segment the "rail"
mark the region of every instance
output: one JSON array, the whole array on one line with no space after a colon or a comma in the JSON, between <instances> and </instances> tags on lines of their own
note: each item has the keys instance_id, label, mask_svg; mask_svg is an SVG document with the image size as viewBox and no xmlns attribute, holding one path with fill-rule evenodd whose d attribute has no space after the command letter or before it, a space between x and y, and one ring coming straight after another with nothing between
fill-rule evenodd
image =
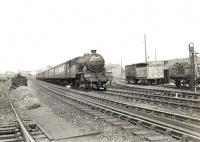
<instances>
[{"instance_id":1,"label":"rail","mask_svg":"<svg viewBox=\"0 0 200 142\"><path fill-rule=\"evenodd\" d=\"M146 103L152 102L162 104L162 103L166 105L166 104L172 106L180 107L188 109L189 108L198 111L200 111L200 101L198 100L189 99L167 96L160 95L156 94L149 94L144 92L136 91L132 92L124 90L114 89L110 88L105 92L102 93L110 95L113 96L115 96L121 98L129 99L133 99L148 102Z\"/></svg>"},{"instance_id":2,"label":"rail","mask_svg":"<svg viewBox=\"0 0 200 142\"><path fill-rule=\"evenodd\" d=\"M12 108L12 109L14 112L16 116L17 120L18 121L24 137L25 138L25 142L36 142L31 136L23 124L18 115L15 109L12 104L9 95L8 98L10 105Z\"/></svg>"},{"instance_id":3,"label":"rail","mask_svg":"<svg viewBox=\"0 0 200 142\"><path fill-rule=\"evenodd\" d=\"M42 86L45 88L57 94L61 95L61 96L70 98L74 100L74 99L80 102L89 104L95 108L95 107L99 108L100 106L102 109L106 109L112 111L114 112L112 113L120 113L120 115L125 116L132 119L135 119L137 114L134 114L129 112L122 109L112 107L105 104L95 102L95 101L90 99L81 97L81 98L77 96L73 95L69 95L68 93L66 97L66 93L67 92L61 91L63 87L56 86L58 87L56 88L60 88L61 90L55 88L56 87L55 85L51 85L46 83L44 83L46 87ZM143 118L137 117L138 121L142 121L143 124L147 123L152 125L163 129L170 130L172 135L182 135L188 137L189 137L196 140L200 140L200 138L197 134L196 132L192 132L191 129L185 129L183 128L188 126L184 126L177 124L176 125L173 124L176 122L171 123L165 122L165 121L161 123L162 122L157 122L161 120L159 120L154 123L153 123L152 119L151 121L146 120L142 117ZM86 95L85 93L75 92L67 90L70 91L68 92L80 94L81 96ZM54 88L49 87L46 86L50 85L48 86L54 86ZM111 100L105 100L105 102L109 101ZM169 124L172 125L174 125L174 126L169 126ZM110 104L112 104L111 102Z\"/></svg>"},{"instance_id":4,"label":"rail","mask_svg":"<svg viewBox=\"0 0 200 142\"><path fill-rule=\"evenodd\" d=\"M126 88L128 90L139 90L139 91L143 90L143 92L156 93L163 93L163 95L177 96L175 95L178 94L178 97L193 99L198 100L200 99L200 93L198 92L187 91L175 89L165 88L158 88L146 86L133 85L115 82L114 84L118 85L120 86L114 87L112 88L124 89Z\"/></svg>"}]
</instances>

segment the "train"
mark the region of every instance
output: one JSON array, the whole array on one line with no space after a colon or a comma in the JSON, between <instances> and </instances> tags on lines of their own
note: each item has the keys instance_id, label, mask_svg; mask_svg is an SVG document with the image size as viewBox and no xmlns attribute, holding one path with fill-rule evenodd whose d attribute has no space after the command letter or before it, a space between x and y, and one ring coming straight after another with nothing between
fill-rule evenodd
<instances>
[{"instance_id":1,"label":"train","mask_svg":"<svg viewBox=\"0 0 200 142\"><path fill-rule=\"evenodd\" d=\"M97 54L96 50L91 50L91 53L86 53L82 56L77 57L71 60L69 60L65 62L46 70L37 74L36 75L36 79L48 82L55 83L62 85L69 85L75 88L94 89L102 89L106 90L107 86L107 84L111 83L112 79L113 79L112 72L107 72L105 66L105 61L102 55L98 54Z\"/></svg>"},{"instance_id":2,"label":"train","mask_svg":"<svg viewBox=\"0 0 200 142\"><path fill-rule=\"evenodd\" d=\"M192 77L191 72L191 67L189 58L186 58L181 60L161 61L157 62L141 63L134 64L128 65L125 66L125 74L126 80L128 83L141 84L166 84L170 82L171 81L173 81L177 88L179 88L183 86L186 87L192 88L194 87L194 83L191 77ZM195 84L199 84L200 80L200 66L199 68L197 64L196 71Z\"/></svg>"}]
</instances>

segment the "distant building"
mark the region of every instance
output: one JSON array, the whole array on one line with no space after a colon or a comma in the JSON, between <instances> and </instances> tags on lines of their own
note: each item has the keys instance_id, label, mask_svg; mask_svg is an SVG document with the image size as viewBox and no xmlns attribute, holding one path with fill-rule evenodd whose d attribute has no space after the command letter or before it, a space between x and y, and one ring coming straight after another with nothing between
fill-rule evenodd
<instances>
[{"instance_id":1,"label":"distant building","mask_svg":"<svg viewBox=\"0 0 200 142\"><path fill-rule=\"evenodd\" d=\"M16 73L11 71L6 71L5 73L8 79L11 78L15 77Z\"/></svg>"},{"instance_id":2,"label":"distant building","mask_svg":"<svg viewBox=\"0 0 200 142\"><path fill-rule=\"evenodd\" d=\"M7 79L7 78L6 74L4 74L0 73L0 81L6 81Z\"/></svg>"}]
</instances>

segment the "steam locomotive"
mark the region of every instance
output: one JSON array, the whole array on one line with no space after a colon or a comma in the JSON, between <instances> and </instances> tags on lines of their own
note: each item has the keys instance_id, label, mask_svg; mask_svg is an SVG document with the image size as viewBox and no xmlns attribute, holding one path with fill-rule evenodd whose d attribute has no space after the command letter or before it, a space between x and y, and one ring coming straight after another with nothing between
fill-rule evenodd
<instances>
[{"instance_id":1,"label":"steam locomotive","mask_svg":"<svg viewBox=\"0 0 200 142\"><path fill-rule=\"evenodd\" d=\"M195 72L196 72L195 78L192 78L192 75L191 66L188 62L184 62L182 63L174 63L171 67L170 65L169 70L170 78L174 80L175 84L178 88L181 86L186 86L186 85L190 87L191 89L196 83L196 85L199 84L200 80L200 69L197 65Z\"/></svg>"},{"instance_id":2,"label":"steam locomotive","mask_svg":"<svg viewBox=\"0 0 200 142\"><path fill-rule=\"evenodd\" d=\"M40 73L36 74L36 79L44 81L56 83L62 85L71 85L71 86L76 88L93 89L102 89L106 90L107 85L106 87L107 82L111 82L113 78L112 73L110 72L106 72L104 59L101 55L96 53L96 50L91 50L91 54L89 53L83 54L85 55L81 57L77 57L71 60L65 62L49 69Z\"/></svg>"}]
</instances>

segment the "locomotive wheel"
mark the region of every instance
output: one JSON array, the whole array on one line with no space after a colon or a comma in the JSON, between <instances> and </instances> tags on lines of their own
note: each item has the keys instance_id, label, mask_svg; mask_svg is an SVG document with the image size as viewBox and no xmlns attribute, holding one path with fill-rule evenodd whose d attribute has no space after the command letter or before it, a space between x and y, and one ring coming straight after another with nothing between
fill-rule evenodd
<instances>
[{"instance_id":1,"label":"locomotive wheel","mask_svg":"<svg viewBox=\"0 0 200 142\"><path fill-rule=\"evenodd\" d=\"M175 80L175 86L176 84L177 88L180 88L181 84L181 81L179 80Z\"/></svg>"},{"instance_id":2,"label":"locomotive wheel","mask_svg":"<svg viewBox=\"0 0 200 142\"><path fill-rule=\"evenodd\" d=\"M139 79L135 79L134 84L138 84Z\"/></svg>"},{"instance_id":3,"label":"locomotive wheel","mask_svg":"<svg viewBox=\"0 0 200 142\"><path fill-rule=\"evenodd\" d=\"M137 84L138 80L136 79L131 80L133 81L133 84Z\"/></svg>"},{"instance_id":4,"label":"locomotive wheel","mask_svg":"<svg viewBox=\"0 0 200 142\"><path fill-rule=\"evenodd\" d=\"M195 82L191 81L189 83L189 88L192 89L193 89L194 85L194 83Z\"/></svg>"}]
</instances>

